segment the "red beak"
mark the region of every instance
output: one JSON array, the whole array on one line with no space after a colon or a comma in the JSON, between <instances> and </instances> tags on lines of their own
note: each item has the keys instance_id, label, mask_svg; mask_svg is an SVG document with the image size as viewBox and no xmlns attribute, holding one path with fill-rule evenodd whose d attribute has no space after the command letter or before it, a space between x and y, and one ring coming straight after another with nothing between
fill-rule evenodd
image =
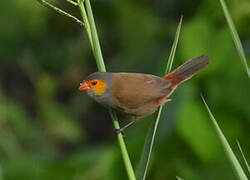
<instances>
[{"instance_id":1,"label":"red beak","mask_svg":"<svg viewBox=\"0 0 250 180\"><path fill-rule=\"evenodd\" d=\"M90 89L90 88L87 82L83 81L84 82L80 83L80 85L78 89L81 91L86 91Z\"/></svg>"}]
</instances>

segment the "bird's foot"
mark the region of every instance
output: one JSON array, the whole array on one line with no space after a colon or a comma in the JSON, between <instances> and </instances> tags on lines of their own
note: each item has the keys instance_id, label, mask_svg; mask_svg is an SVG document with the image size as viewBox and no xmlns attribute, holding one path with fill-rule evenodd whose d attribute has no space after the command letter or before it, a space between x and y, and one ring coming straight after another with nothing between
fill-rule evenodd
<instances>
[{"instance_id":1,"label":"bird's foot","mask_svg":"<svg viewBox=\"0 0 250 180\"><path fill-rule=\"evenodd\" d=\"M159 99L158 100L158 104L160 105L164 105L166 103L171 101L171 99L168 99L168 96L165 96Z\"/></svg>"},{"instance_id":2,"label":"bird's foot","mask_svg":"<svg viewBox=\"0 0 250 180\"><path fill-rule=\"evenodd\" d=\"M162 101L161 105L164 105L168 102L172 101L172 99L164 99L166 100Z\"/></svg>"},{"instance_id":3,"label":"bird's foot","mask_svg":"<svg viewBox=\"0 0 250 180\"><path fill-rule=\"evenodd\" d=\"M121 133L124 137L125 136L125 132L123 128L119 128L121 129L115 129L115 131L117 134L117 135Z\"/></svg>"},{"instance_id":4,"label":"bird's foot","mask_svg":"<svg viewBox=\"0 0 250 180\"><path fill-rule=\"evenodd\" d=\"M167 99L162 103L164 104L168 102L172 101L172 99Z\"/></svg>"},{"instance_id":5,"label":"bird's foot","mask_svg":"<svg viewBox=\"0 0 250 180\"><path fill-rule=\"evenodd\" d=\"M125 130L137 122L137 119L135 119L123 127L119 129L115 129L116 133L119 134L121 133L124 137L125 131Z\"/></svg>"}]
</instances>

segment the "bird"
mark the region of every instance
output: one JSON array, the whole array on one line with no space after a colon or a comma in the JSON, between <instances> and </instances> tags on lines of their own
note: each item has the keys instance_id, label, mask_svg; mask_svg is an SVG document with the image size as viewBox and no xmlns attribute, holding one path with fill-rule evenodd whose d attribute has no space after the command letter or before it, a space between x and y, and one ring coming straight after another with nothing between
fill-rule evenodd
<instances>
[{"instance_id":1,"label":"bird","mask_svg":"<svg viewBox=\"0 0 250 180\"><path fill-rule=\"evenodd\" d=\"M203 55L189 60L168 74L163 77L159 77L151 74L138 73L116 72L95 72L91 74L85 79L80 83L79 90L82 91L86 91L89 96L102 105L108 108L114 109L121 112L132 116L133 120L123 127L119 129L115 129L117 133L123 133L126 129L134 124L141 118L151 114L155 112L158 108L158 107L167 102L170 101L169 97L181 83L191 78L195 74L204 68L209 64L210 60L209 56L205 56Z\"/></svg>"}]
</instances>

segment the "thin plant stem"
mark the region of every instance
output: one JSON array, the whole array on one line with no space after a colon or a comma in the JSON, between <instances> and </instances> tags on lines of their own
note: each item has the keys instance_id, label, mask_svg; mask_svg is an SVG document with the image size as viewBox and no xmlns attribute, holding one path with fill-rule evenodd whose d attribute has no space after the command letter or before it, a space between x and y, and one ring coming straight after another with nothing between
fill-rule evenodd
<instances>
[{"instance_id":1,"label":"thin plant stem","mask_svg":"<svg viewBox=\"0 0 250 180\"><path fill-rule=\"evenodd\" d=\"M143 180L147 179L146 178L147 173L150 160L153 148L155 137L158 126L159 121L161 113L163 106L160 106L160 107L157 113L157 116L153 131L152 138L150 144L149 151L146 164L145 170L143 176Z\"/></svg>"},{"instance_id":2,"label":"thin plant stem","mask_svg":"<svg viewBox=\"0 0 250 180\"><path fill-rule=\"evenodd\" d=\"M92 11L91 5L89 0L85 0L86 6L86 10L85 12L85 7L83 2L84 1L80 0L78 2L81 13L83 19L86 24L86 28L87 32L91 45L94 55L96 59L97 66L99 71L105 72L106 70L101 50L97 32L96 30L95 23ZM131 180L136 180L136 177L129 157L125 142L121 133L120 132L117 136L119 145L121 150L121 152L126 170L129 178ZM118 119L115 112L113 112L110 108L109 112L115 129L119 129L120 128L119 124Z\"/></svg>"},{"instance_id":3,"label":"thin plant stem","mask_svg":"<svg viewBox=\"0 0 250 180\"><path fill-rule=\"evenodd\" d=\"M89 21L89 24L91 29L92 41L95 55L98 62L97 61L97 66L99 70L100 71L105 72L106 70L104 62L100 45L99 39L97 33L95 22L93 15L91 6L90 1L91 0L85 0L87 13Z\"/></svg>"},{"instance_id":4,"label":"thin plant stem","mask_svg":"<svg viewBox=\"0 0 250 180\"><path fill-rule=\"evenodd\" d=\"M151 141L149 149L149 151L147 159L146 165L143 176L143 180L147 179L146 178L147 173L150 160L152 152L155 139L155 137L157 130L161 114L163 106L164 105L161 105L157 113L157 116L154 127ZM180 22L179 22L176 33L175 37L171 50L166 69L165 74L169 73L172 67L173 61L175 54L178 42L180 32L181 28L182 22L183 17L181 16Z\"/></svg>"},{"instance_id":5,"label":"thin plant stem","mask_svg":"<svg viewBox=\"0 0 250 180\"><path fill-rule=\"evenodd\" d=\"M72 0L66 0L67 2L75 6L78 6L78 3Z\"/></svg>"},{"instance_id":6,"label":"thin plant stem","mask_svg":"<svg viewBox=\"0 0 250 180\"><path fill-rule=\"evenodd\" d=\"M238 140L236 140L237 144L243 158L245 164L247 168L249 175L250 173L250 168L246 158L245 157L245 156L242 149L240 144Z\"/></svg>"},{"instance_id":7,"label":"thin plant stem","mask_svg":"<svg viewBox=\"0 0 250 180\"><path fill-rule=\"evenodd\" d=\"M117 135L119 146L120 146L122 155L124 162L127 173L130 180L136 180L136 177L130 160L127 150L126 145L124 141L122 133L120 133ZM116 113L114 113L110 108L109 112L111 116L113 124L115 128L116 129L120 129L119 123L118 120Z\"/></svg>"},{"instance_id":8,"label":"thin plant stem","mask_svg":"<svg viewBox=\"0 0 250 180\"><path fill-rule=\"evenodd\" d=\"M173 61L175 54L179 38L179 35L181 28L183 17L184 16L181 16L178 27L177 26L176 36L175 34L175 39L171 48L170 54L166 68L165 73L166 74L170 72L172 67Z\"/></svg>"},{"instance_id":9,"label":"thin plant stem","mask_svg":"<svg viewBox=\"0 0 250 180\"><path fill-rule=\"evenodd\" d=\"M78 4L80 11L80 13L82 17L83 21L85 25L85 29L87 33L88 38L90 42L91 47L94 55L96 58L96 53L95 55L93 44L91 31L88 18L87 15L84 5L83 0L78 0ZM97 57L96 60L97 62Z\"/></svg>"},{"instance_id":10,"label":"thin plant stem","mask_svg":"<svg viewBox=\"0 0 250 180\"><path fill-rule=\"evenodd\" d=\"M81 26L84 27L84 23L77 18L70 14L57 7L56 7L53 5L44 0L37 0L39 3L45 7L46 7L54 11L59 14L69 18L73 20L75 22Z\"/></svg>"}]
</instances>

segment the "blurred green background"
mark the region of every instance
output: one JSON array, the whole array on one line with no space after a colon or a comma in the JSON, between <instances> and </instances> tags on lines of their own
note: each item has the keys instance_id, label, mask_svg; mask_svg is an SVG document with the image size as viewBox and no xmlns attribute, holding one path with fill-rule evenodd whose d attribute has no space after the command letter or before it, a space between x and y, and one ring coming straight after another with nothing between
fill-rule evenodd
<instances>
[{"instance_id":1,"label":"blurred green background","mask_svg":"<svg viewBox=\"0 0 250 180\"><path fill-rule=\"evenodd\" d=\"M85 94L77 90L80 81L89 74L97 70L85 31L72 21L43 7L35 0L9 0L0 2L0 179L37 180L51 179L60 180L98 180L127 179L126 173L113 128L108 112ZM92 4L107 70L117 72L121 71L150 73L162 76L164 71L179 19L182 14L184 19L174 65L176 67L192 57L208 54L211 58L211 65L177 89L164 111L161 119L148 175L148 179L158 180L173 179L177 175L185 179L197 180L202 179L237 179L219 143L208 115L199 95L203 93L212 111L241 163L242 160L234 140L239 139L247 159L250 159L250 104L250 87L249 80L237 53L228 27L225 20L219 1L201 0L190 1L180 0L158 0L154 1L132 0L121 1L113 0L93 0ZM226 0L228 6L241 38L248 62L250 58L250 0ZM125 138L133 164L136 170L148 130L153 124L155 118L153 115L142 120L135 126L127 130ZM53 0L52 3L80 18L78 9L62 0ZM129 121L128 117L120 116L121 124L125 124Z\"/></svg>"}]
</instances>

